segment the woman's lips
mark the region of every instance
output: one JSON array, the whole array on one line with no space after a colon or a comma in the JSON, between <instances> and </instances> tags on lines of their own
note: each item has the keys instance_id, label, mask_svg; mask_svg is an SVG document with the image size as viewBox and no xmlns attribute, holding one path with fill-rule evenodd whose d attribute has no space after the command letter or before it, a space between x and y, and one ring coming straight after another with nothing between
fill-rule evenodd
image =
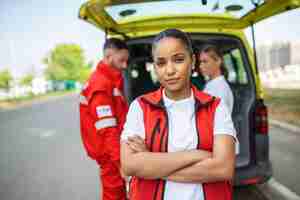
<instances>
[{"instance_id":1,"label":"woman's lips","mask_svg":"<svg viewBox=\"0 0 300 200\"><path fill-rule=\"evenodd\" d=\"M165 82L169 85L172 85L177 83L179 80L179 78L174 79L176 78L172 79L165 80L167 81Z\"/></svg>"}]
</instances>

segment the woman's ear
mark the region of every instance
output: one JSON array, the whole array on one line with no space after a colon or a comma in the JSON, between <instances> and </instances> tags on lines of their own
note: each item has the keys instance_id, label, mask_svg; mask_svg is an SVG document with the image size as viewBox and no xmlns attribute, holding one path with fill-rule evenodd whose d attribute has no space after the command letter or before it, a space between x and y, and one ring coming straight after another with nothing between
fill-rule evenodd
<instances>
[{"instance_id":1,"label":"woman's ear","mask_svg":"<svg viewBox=\"0 0 300 200\"><path fill-rule=\"evenodd\" d=\"M221 66L223 61L222 60L220 57L217 57L217 61L216 59L218 66Z\"/></svg>"},{"instance_id":2,"label":"woman's ear","mask_svg":"<svg viewBox=\"0 0 300 200\"><path fill-rule=\"evenodd\" d=\"M195 70L196 66L195 67L196 62L196 58L195 54L193 54L192 59L192 70Z\"/></svg>"}]
</instances>

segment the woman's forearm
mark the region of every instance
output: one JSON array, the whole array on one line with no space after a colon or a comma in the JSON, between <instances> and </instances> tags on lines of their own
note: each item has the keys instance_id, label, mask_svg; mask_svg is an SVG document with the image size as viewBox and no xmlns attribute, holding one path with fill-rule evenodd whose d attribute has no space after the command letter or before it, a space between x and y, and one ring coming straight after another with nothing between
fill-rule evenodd
<instances>
[{"instance_id":1,"label":"woman's forearm","mask_svg":"<svg viewBox=\"0 0 300 200\"><path fill-rule=\"evenodd\" d=\"M213 182L225 180L230 180L233 178L234 172L234 161L227 160L226 163L224 163L215 159L211 158L204 160L197 163L191 166L189 166L183 169L181 169L173 173L165 179L177 182L194 183L200 183Z\"/></svg>"},{"instance_id":2,"label":"woman's forearm","mask_svg":"<svg viewBox=\"0 0 300 200\"><path fill-rule=\"evenodd\" d=\"M122 166L124 173L128 176L134 176L141 177L147 179L154 179L161 178L165 177L178 170L196 163L203 159L209 157L210 153L203 151L198 151L193 151L182 152L164 153L146 152L132 153L122 153Z\"/></svg>"},{"instance_id":3,"label":"woman's forearm","mask_svg":"<svg viewBox=\"0 0 300 200\"><path fill-rule=\"evenodd\" d=\"M208 182L212 182L226 180L230 180L233 178L235 166L235 149L233 137L224 135L219 135L221 136L216 136L214 144L214 151L212 157L199 162L195 164L179 170L173 173L166 178L169 180L180 182L203 183Z\"/></svg>"},{"instance_id":4,"label":"woman's forearm","mask_svg":"<svg viewBox=\"0 0 300 200\"><path fill-rule=\"evenodd\" d=\"M187 152L167 153L140 152L142 153L137 153L133 155L131 161L130 160L131 166L131 176L135 176L140 177L147 179L155 179L165 177L173 172L189 165L191 165L198 161L198 159L195 152Z\"/></svg>"}]
</instances>

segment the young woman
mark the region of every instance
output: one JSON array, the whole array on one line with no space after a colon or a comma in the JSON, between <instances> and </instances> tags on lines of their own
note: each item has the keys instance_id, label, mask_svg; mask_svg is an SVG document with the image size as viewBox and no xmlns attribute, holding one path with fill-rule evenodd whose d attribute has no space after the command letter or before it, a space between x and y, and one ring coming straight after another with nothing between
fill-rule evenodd
<instances>
[{"instance_id":1,"label":"young woman","mask_svg":"<svg viewBox=\"0 0 300 200\"><path fill-rule=\"evenodd\" d=\"M203 91L211 95L221 98L228 108L231 114L233 110L234 100L233 94L229 85L225 77L225 70L222 52L216 46L208 44L204 46L198 56L200 63L199 67L201 72L204 76L208 77L208 79L207 83L206 83Z\"/></svg>"},{"instance_id":2,"label":"young woman","mask_svg":"<svg viewBox=\"0 0 300 200\"><path fill-rule=\"evenodd\" d=\"M139 97L131 104L122 135L121 152L121 167L124 175L131 176L129 196L131 200L202 200L228 200L232 198L230 181L233 177L235 165L235 132L230 113L222 101L198 90L191 84L190 77L195 58L193 52L191 42L186 34L176 29L169 29L160 33L153 41L152 52L156 73L161 85L159 90Z\"/></svg>"}]
</instances>

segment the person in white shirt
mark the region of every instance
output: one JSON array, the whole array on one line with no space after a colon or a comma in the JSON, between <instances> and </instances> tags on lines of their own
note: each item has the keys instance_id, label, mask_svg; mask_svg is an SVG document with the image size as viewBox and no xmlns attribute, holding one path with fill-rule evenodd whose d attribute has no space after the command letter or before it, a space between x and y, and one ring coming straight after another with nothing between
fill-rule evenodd
<instances>
[{"instance_id":1,"label":"person in white shirt","mask_svg":"<svg viewBox=\"0 0 300 200\"><path fill-rule=\"evenodd\" d=\"M141 96L134 100L130 106L127 117L121 137L121 167L124 175L132 177L130 200L144 200L160 198L166 200L205 200L218 199L231 200L230 181L233 177L235 165L235 148L236 134L230 112L221 99L215 99L191 86L190 76L195 58L190 40L186 34L176 29L169 29L160 33L154 40L152 49L155 71L162 87L155 92ZM207 149L201 147L200 143L205 143L209 134L213 139ZM148 102L153 98L157 99L163 104L154 106ZM213 187L210 192L206 191L208 185ZM214 185L217 181L221 186ZM200 109L203 114L199 116ZM159 139L161 144L157 146ZM208 150L210 145L212 151ZM162 145L164 140L166 145Z\"/></svg>"},{"instance_id":2,"label":"person in white shirt","mask_svg":"<svg viewBox=\"0 0 300 200\"><path fill-rule=\"evenodd\" d=\"M232 114L233 109L234 101L233 93L229 85L224 76L225 72L225 69L223 59L223 54L216 46L208 44L210 45L206 45L200 50L202 51L198 54L198 58L200 62L200 70L203 76L207 79L208 79L207 83L206 83L203 91L213 96L214 96L218 97L222 99L229 109L229 110Z\"/></svg>"},{"instance_id":3,"label":"person in white shirt","mask_svg":"<svg viewBox=\"0 0 300 200\"><path fill-rule=\"evenodd\" d=\"M211 44L208 44L203 46L198 56L200 66L199 66L201 74L206 77L207 81L203 90L205 92L213 96L221 98L229 110L232 115L234 103L234 97L231 88L226 80L224 75L226 70L224 66L223 55L221 51L216 46ZM236 154L240 153L239 152L239 143L240 142L236 141Z\"/></svg>"}]
</instances>

